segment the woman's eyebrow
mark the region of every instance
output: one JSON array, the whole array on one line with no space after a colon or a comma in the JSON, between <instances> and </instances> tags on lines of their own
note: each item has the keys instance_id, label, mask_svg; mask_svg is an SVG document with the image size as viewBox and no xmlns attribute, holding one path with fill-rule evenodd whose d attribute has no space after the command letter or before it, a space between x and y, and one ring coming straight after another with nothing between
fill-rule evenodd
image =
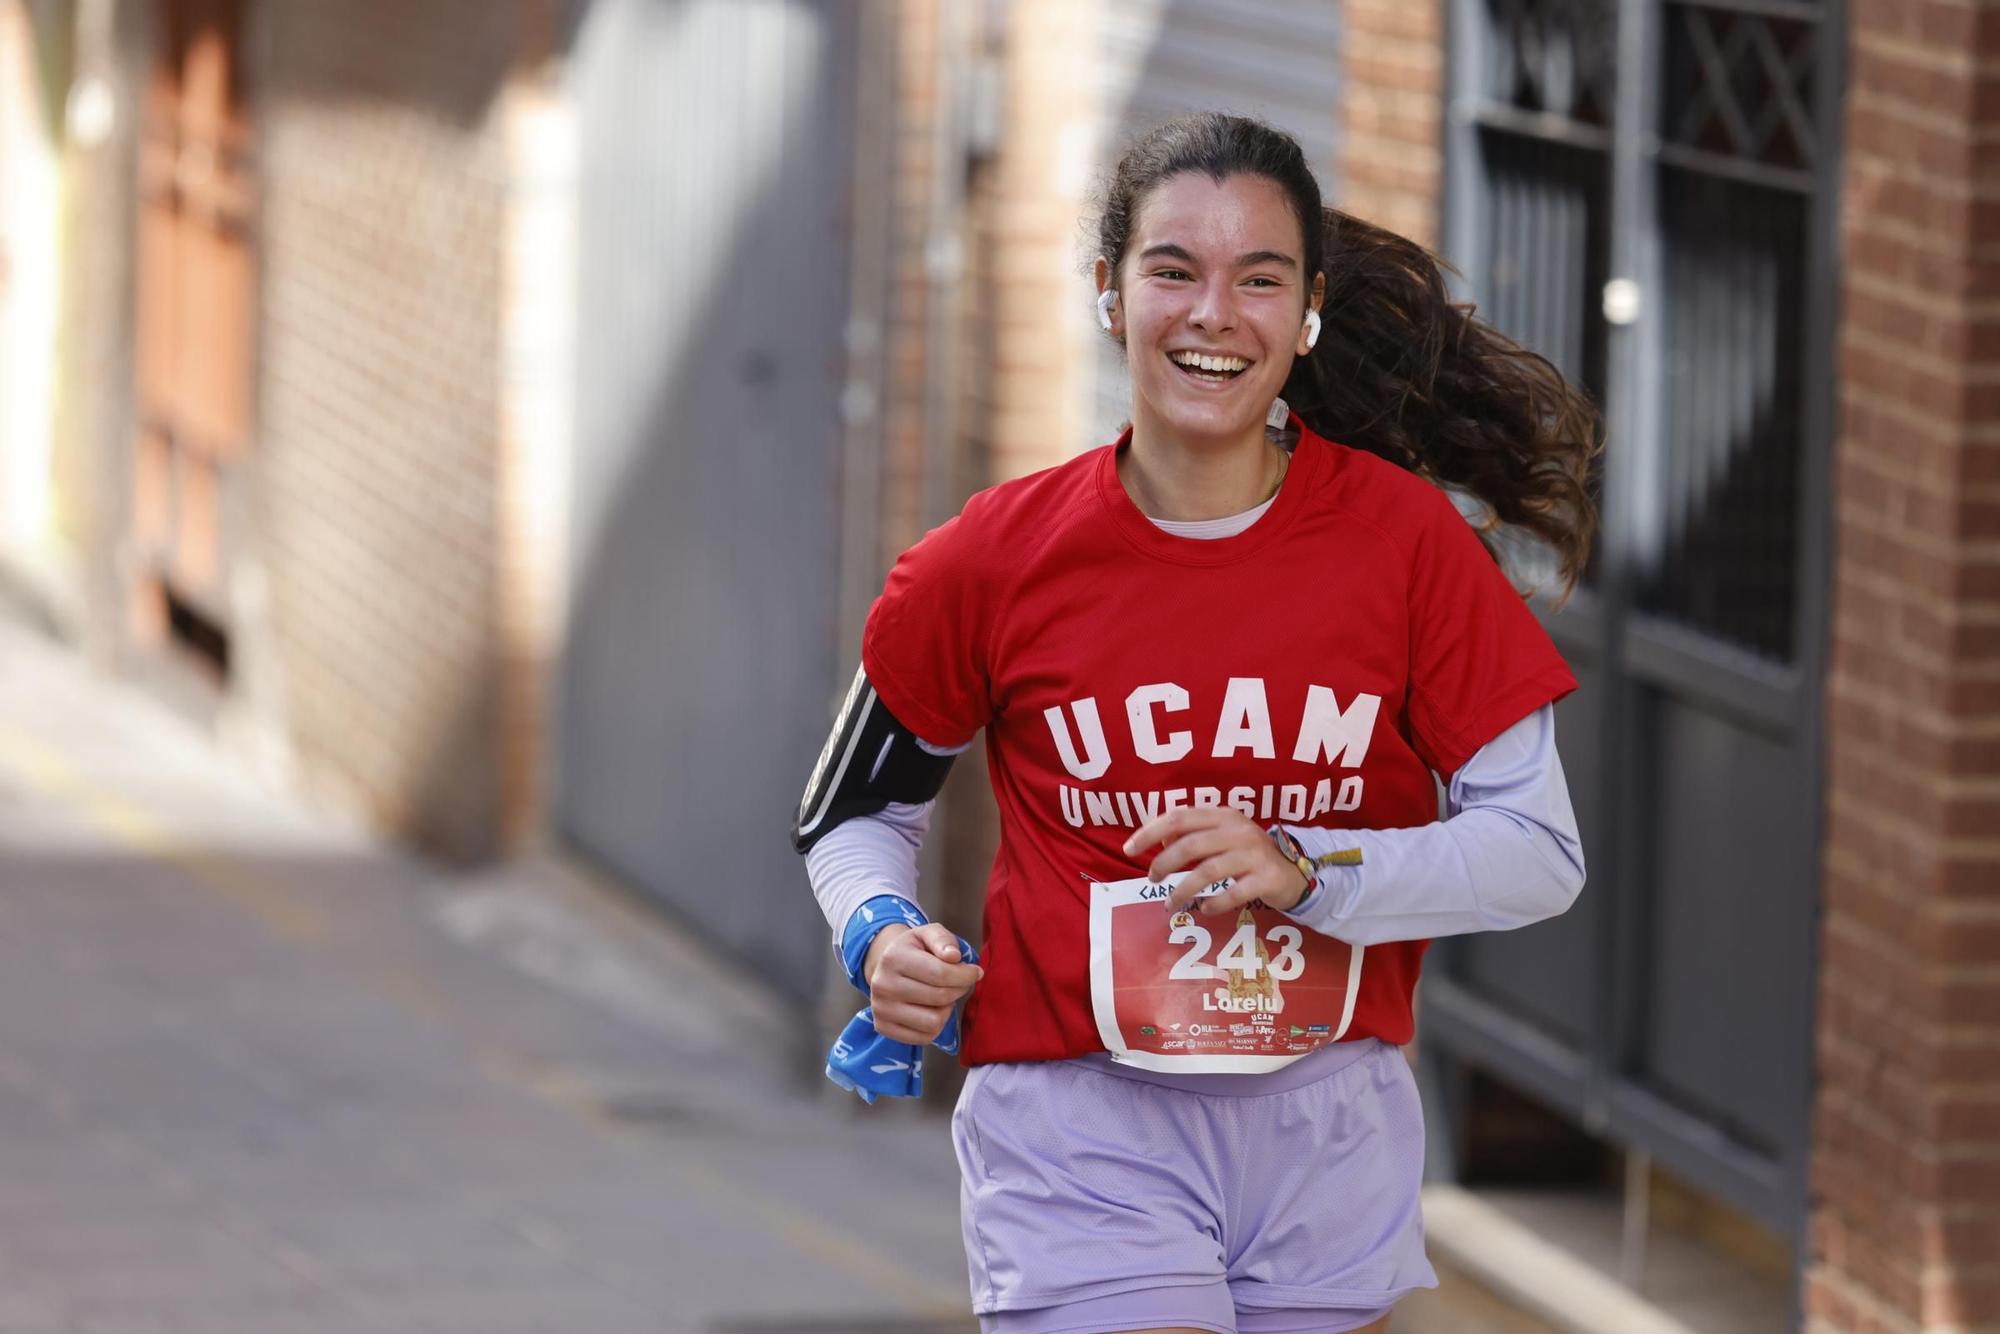
<instances>
[{"instance_id":1,"label":"woman's eyebrow","mask_svg":"<svg viewBox=\"0 0 2000 1334\"><path fill-rule=\"evenodd\" d=\"M1298 260L1284 253L1270 250L1259 250L1244 254L1238 257L1236 264L1238 268L1273 264L1293 268L1298 268Z\"/></svg>"},{"instance_id":2,"label":"woman's eyebrow","mask_svg":"<svg viewBox=\"0 0 2000 1334\"><path fill-rule=\"evenodd\" d=\"M1258 250L1244 253L1236 258L1235 267L1239 268L1274 264L1296 269L1299 261L1285 253L1272 250ZM1196 263L1194 255L1184 247L1171 243L1160 243L1148 247L1141 252L1139 257L1142 261L1160 258L1171 259L1190 264Z\"/></svg>"}]
</instances>

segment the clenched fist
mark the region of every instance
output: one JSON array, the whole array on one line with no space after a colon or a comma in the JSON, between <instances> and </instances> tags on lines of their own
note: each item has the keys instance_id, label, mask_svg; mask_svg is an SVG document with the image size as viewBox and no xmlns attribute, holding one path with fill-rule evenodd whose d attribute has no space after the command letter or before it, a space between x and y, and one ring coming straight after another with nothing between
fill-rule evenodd
<instances>
[{"instance_id":1,"label":"clenched fist","mask_svg":"<svg viewBox=\"0 0 2000 1334\"><path fill-rule=\"evenodd\" d=\"M862 972L868 983L875 1027L881 1035L917 1046L927 1045L940 1034L955 1004L984 976L983 968L962 962L955 934L939 923L930 923L914 929L897 923L885 927L875 936L864 959Z\"/></svg>"}]
</instances>

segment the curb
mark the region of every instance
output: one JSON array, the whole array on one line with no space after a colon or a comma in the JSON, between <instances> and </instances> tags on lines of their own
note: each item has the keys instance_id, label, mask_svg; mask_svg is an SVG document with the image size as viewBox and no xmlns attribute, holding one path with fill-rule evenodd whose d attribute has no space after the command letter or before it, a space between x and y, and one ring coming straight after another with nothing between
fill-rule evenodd
<instances>
[{"instance_id":1,"label":"curb","mask_svg":"<svg viewBox=\"0 0 2000 1334\"><path fill-rule=\"evenodd\" d=\"M1457 1185L1429 1185L1422 1190L1426 1240L1435 1257L1491 1291L1497 1298L1566 1334L1701 1334L1602 1272L1546 1240Z\"/></svg>"}]
</instances>

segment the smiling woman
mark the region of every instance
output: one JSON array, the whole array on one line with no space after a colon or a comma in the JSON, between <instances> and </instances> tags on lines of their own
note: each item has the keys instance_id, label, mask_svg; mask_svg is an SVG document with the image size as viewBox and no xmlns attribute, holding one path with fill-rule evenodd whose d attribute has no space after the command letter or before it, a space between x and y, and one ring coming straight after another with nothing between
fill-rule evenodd
<instances>
[{"instance_id":1,"label":"smiling woman","mask_svg":"<svg viewBox=\"0 0 2000 1334\"><path fill-rule=\"evenodd\" d=\"M1379 1332L1404 1293L1436 1282L1422 1247L1422 1113L1401 1047L1413 1035L1412 993L1430 937L1523 925L1562 912L1582 887L1583 859L1554 742L1550 706L1576 685L1542 628L1438 484L1459 486L1554 547L1573 581L1592 530L1587 474L1601 438L1596 411L1550 367L1449 302L1437 263L1416 244L1326 209L1296 142L1261 123L1209 114L1168 123L1132 147L1112 177L1095 265L1100 322L1124 350L1134 404L1128 431L1064 465L984 491L898 560L863 632L862 670L793 830L849 978L872 1002L829 1063L838 1082L872 1095L871 1070L913 1068L914 1050L880 1062L877 1042L961 1041L968 1074L953 1120L974 1305L987 1334ZM982 729L1002 827L977 956L916 908L916 855L946 766ZM1433 776L1448 781L1443 822Z\"/></svg>"}]
</instances>

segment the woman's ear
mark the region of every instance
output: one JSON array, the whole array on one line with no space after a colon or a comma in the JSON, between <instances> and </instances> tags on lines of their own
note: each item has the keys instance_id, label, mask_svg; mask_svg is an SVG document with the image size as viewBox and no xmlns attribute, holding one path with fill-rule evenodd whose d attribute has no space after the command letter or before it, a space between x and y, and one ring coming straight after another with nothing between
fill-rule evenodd
<instances>
[{"instance_id":1,"label":"woman's ear","mask_svg":"<svg viewBox=\"0 0 2000 1334\"><path fill-rule=\"evenodd\" d=\"M1310 352L1321 334L1321 318L1320 311L1324 300L1325 288L1325 277L1323 272L1315 275L1307 311L1295 349L1295 356L1305 356Z\"/></svg>"},{"instance_id":2,"label":"woman's ear","mask_svg":"<svg viewBox=\"0 0 2000 1334\"><path fill-rule=\"evenodd\" d=\"M1093 277L1098 295L1096 306L1097 319L1100 327L1115 338L1122 336L1122 313L1116 290L1110 286L1112 271L1106 257L1099 256L1093 264Z\"/></svg>"}]
</instances>

